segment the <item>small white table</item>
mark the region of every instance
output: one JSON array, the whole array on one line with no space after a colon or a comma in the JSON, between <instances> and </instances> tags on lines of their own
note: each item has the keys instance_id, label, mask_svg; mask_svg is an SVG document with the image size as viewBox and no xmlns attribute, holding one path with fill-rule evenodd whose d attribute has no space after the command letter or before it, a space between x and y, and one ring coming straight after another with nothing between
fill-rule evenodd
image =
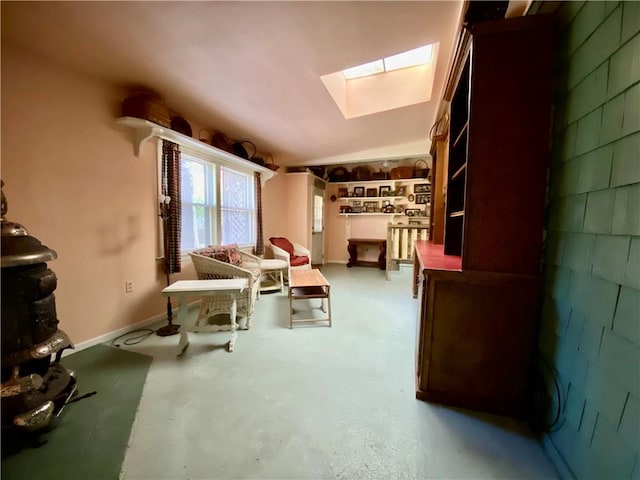
<instances>
[{"instance_id":1,"label":"small white table","mask_svg":"<svg viewBox=\"0 0 640 480\"><path fill-rule=\"evenodd\" d=\"M237 331L238 325L236 321L237 303L236 298L244 289L248 288L248 279L218 279L214 280L183 280L175 282L161 291L163 295L177 297L179 302L179 307L177 319L181 326L180 333L180 338L178 346L178 355L181 355L189 344L188 331L194 331L194 324L188 325L189 320L187 298L189 296L203 296L230 295L232 298L230 313L230 318L231 334L228 346L228 351L233 352L237 335ZM220 328L213 328L205 330L200 326L197 331L214 331L220 330Z\"/></svg>"},{"instance_id":2,"label":"small white table","mask_svg":"<svg viewBox=\"0 0 640 480\"><path fill-rule=\"evenodd\" d=\"M278 259L261 259L260 266L261 274L266 275L270 277L270 281L266 282L261 281L260 292L267 292L278 291L282 292L284 287L283 275L283 271L288 270L288 264L286 261Z\"/></svg>"}]
</instances>

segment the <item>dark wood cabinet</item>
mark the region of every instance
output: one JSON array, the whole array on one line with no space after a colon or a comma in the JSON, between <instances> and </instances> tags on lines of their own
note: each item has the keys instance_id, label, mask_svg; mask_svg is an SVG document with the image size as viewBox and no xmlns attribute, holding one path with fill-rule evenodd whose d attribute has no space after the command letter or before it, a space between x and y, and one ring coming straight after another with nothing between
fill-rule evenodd
<instances>
[{"instance_id":1,"label":"dark wood cabinet","mask_svg":"<svg viewBox=\"0 0 640 480\"><path fill-rule=\"evenodd\" d=\"M538 310L546 182L549 152L552 86L552 17L530 16L479 23L462 37L454 64L458 68L451 74L454 87L451 91L449 129L446 180L434 185L435 190L446 191L443 246L428 242L416 243L415 262L416 286L413 293L420 298L417 355L417 396L424 399L520 417L526 414L530 397L533 351Z\"/></svg>"}]
</instances>

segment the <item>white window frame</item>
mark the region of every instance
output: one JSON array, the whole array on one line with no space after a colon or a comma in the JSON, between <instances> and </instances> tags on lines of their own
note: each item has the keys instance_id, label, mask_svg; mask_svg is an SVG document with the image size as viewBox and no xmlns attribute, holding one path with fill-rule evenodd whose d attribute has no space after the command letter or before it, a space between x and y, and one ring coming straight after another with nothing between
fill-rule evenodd
<instances>
[{"instance_id":1,"label":"white window frame","mask_svg":"<svg viewBox=\"0 0 640 480\"><path fill-rule=\"evenodd\" d=\"M211 238L212 244L220 244L222 236L221 215L221 193L220 186L221 174L220 170L222 166L232 171L254 178L256 169L251 167L243 168L238 165L238 161L234 158L229 160L225 158L228 154L220 152L213 148L207 146L203 148L198 145L196 148L177 142L180 146L181 153L188 156L197 161L206 162L212 166L215 183L214 206L215 212L214 231ZM256 216L257 204L255 183L250 183L253 190L253 227L252 236L254 244L237 244L241 249L253 248L257 237L257 220ZM157 146L157 177L158 195L159 201L162 191L162 137L158 137ZM158 202L159 233L158 238L158 249L161 253L160 258L164 255L163 250L163 230L159 204ZM181 256L183 261L188 260L188 254L197 249L187 250L181 248ZM257 171L267 170L271 174L269 170L261 168ZM168 139L175 142L175 138Z\"/></svg>"},{"instance_id":2,"label":"white window frame","mask_svg":"<svg viewBox=\"0 0 640 480\"><path fill-rule=\"evenodd\" d=\"M218 237L219 227L219 223L218 219L219 213L217 192L219 183L216 165L188 153L181 152L181 161L186 159L192 162L202 164L205 169L205 201L203 205L207 214L208 219L205 221L209 226L209 232L208 240L209 244L215 244ZM199 249L199 247L192 249L181 248L181 254L185 255L192 251ZM182 199L182 205L189 204ZM183 217L182 228L186 225Z\"/></svg>"},{"instance_id":3,"label":"white window frame","mask_svg":"<svg viewBox=\"0 0 640 480\"><path fill-rule=\"evenodd\" d=\"M222 224L223 211L243 211L247 213L251 223L251 240L249 244L238 244L240 248L254 246L257 238L257 207L255 183L255 178L253 173L243 172L237 169L227 166L222 166L218 165L218 200L219 210L218 221L218 230L219 234L218 241L222 242L223 231ZM248 193L247 204L252 206L250 208L242 209L228 207L223 204L221 183L222 181L223 170L245 177L250 190ZM226 242L229 243L238 243L236 242Z\"/></svg>"}]
</instances>

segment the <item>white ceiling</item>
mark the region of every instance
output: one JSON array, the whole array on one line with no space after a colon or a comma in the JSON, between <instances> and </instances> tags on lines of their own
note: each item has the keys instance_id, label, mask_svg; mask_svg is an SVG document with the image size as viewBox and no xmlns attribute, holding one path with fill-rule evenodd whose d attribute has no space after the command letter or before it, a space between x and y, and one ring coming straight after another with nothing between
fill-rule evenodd
<instances>
[{"instance_id":1,"label":"white ceiling","mask_svg":"<svg viewBox=\"0 0 640 480\"><path fill-rule=\"evenodd\" d=\"M260 150L272 152L280 164L319 164L370 159L423 155L429 151L428 133L435 120L462 10L462 1L446 1L269 2L1 2L2 42L15 42L77 69L122 86L142 85L157 91L172 109L193 122L224 131L231 138L252 140ZM440 43L431 101L349 120L345 120L320 79L321 75L434 42Z\"/></svg>"}]
</instances>

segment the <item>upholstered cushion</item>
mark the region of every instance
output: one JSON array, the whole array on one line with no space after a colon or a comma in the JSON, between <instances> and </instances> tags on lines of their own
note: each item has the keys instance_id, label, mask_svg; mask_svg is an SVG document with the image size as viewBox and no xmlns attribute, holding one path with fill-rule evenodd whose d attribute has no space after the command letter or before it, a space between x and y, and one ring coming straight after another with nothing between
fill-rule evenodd
<instances>
[{"instance_id":1,"label":"upholstered cushion","mask_svg":"<svg viewBox=\"0 0 640 480\"><path fill-rule=\"evenodd\" d=\"M229 262L233 265L238 266L242 266L242 257L239 249L237 244L230 244L226 246L228 250Z\"/></svg>"},{"instance_id":2,"label":"upholstered cushion","mask_svg":"<svg viewBox=\"0 0 640 480\"><path fill-rule=\"evenodd\" d=\"M272 237L268 240L272 243L271 244L287 252L291 256L293 256L294 248L292 243L287 239L283 237Z\"/></svg>"},{"instance_id":3,"label":"upholstered cushion","mask_svg":"<svg viewBox=\"0 0 640 480\"><path fill-rule=\"evenodd\" d=\"M228 244L230 245L209 246L195 252L196 253L205 256L227 263L238 266L241 266L242 260L239 249L237 244Z\"/></svg>"},{"instance_id":4,"label":"upholstered cushion","mask_svg":"<svg viewBox=\"0 0 640 480\"><path fill-rule=\"evenodd\" d=\"M309 257L307 256L302 255L298 256L294 255L290 257L290 266L294 267L297 266L305 265L309 263Z\"/></svg>"}]
</instances>

